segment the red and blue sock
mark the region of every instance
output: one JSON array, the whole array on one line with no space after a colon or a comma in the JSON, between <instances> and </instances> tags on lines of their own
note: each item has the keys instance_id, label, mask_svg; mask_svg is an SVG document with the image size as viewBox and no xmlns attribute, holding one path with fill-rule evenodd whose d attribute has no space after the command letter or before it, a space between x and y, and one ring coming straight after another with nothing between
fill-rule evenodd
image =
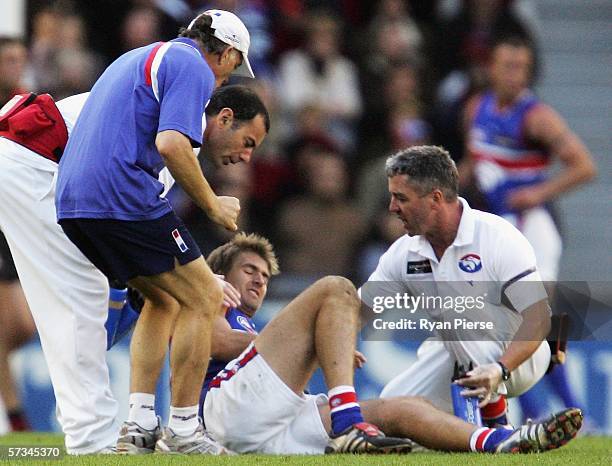
<instances>
[{"instance_id":1,"label":"red and blue sock","mask_svg":"<svg viewBox=\"0 0 612 466\"><path fill-rule=\"evenodd\" d=\"M353 425L357 424L364 421L354 388L353 386L344 385L333 388L328 392L332 426L332 434L338 435Z\"/></svg>"},{"instance_id":2,"label":"red and blue sock","mask_svg":"<svg viewBox=\"0 0 612 466\"><path fill-rule=\"evenodd\" d=\"M512 435L513 430L502 428L495 429L483 427L476 430L470 437L470 450L474 452L487 452L492 453L500 443Z\"/></svg>"}]
</instances>

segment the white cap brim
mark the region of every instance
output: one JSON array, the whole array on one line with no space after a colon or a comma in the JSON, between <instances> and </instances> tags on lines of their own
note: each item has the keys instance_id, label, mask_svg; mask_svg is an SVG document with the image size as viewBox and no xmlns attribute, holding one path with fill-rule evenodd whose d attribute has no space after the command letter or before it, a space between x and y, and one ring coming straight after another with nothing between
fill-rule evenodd
<instances>
[{"instance_id":1,"label":"white cap brim","mask_svg":"<svg viewBox=\"0 0 612 466\"><path fill-rule=\"evenodd\" d=\"M241 52L243 59L241 65L231 74L238 76L242 76L251 78L255 78L251 65L246 54Z\"/></svg>"}]
</instances>

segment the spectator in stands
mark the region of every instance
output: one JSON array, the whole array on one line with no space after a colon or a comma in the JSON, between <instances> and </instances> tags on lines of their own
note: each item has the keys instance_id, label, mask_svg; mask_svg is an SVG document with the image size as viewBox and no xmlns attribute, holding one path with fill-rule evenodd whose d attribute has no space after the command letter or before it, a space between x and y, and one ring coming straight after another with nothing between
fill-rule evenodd
<instances>
[{"instance_id":1,"label":"spectator in stands","mask_svg":"<svg viewBox=\"0 0 612 466\"><path fill-rule=\"evenodd\" d=\"M6 38L2 37L0 40L0 107L2 106L15 95L20 93L25 92L24 77L27 64L27 50L21 40L13 38Z\"/></svg>"},{"instance_id":2,"label":"spectator in stands","mask_svg":"<svg viewBox=\"0 0 612 466\"><path fill-rule=\"evenodd\" d=\"M57 46L55 58L55 66L57 70L57 82L48 89L55 99L61 99L73 95L89 91L103 69L102 58L87 47L87 34L83 20L79 15L69 14L61 18L57 41Z\"/></svg>"},{"instance_id":3,"label":"spectator in stands","mask_svg":"<svg viewBox=\"0 0 612 466\"><path fill-rule=\"evenodd\" d=\"M420 89L416 67L412 62L404 62L391 67L385 80L382 89L379 93L380 110L364 119L360 154L358 156L363 162L357 181L357 190L360 208L364 217L372 223L381 203L388 202L388 192L384 170L385 154L393 153L412 145L426 144L430 142L431 130L425 118L423 105L420 99ZM376 131L368 131L369 128L376 128Z\"/></svg>"},{"instance_id":4,"label":"spectator in stands","mask_svg":"<svg viewBox=\"0 0 612 466\"><path fill-rule=\"evenodd\" d=\"M279 239L283 241L281 257L286 272L301 277L313 278L331 274L347 276L353 275L351 268L352 256L355 245L362 236L365 225L364 220L359 210L349 197L349 176L345 162L337 153L322 151L310 154L311 162L307 166L307 193L281 206L277 228Z\"/></svg>"},{"instance_id":5,"label":"spectator in stands","mask_svg":"<svg viewBox=\"0 0 612 466\"><path fill-rule=\"evenodd\" d=\"M421 48L423 44L423 36L418 26L410 15L409 5L404 0L384 0L379 3L377 13L369 24L367 37L377 37L376 44L378 49L384 56L392 58L404 59L408 57L417 58L421 55ZM399 43L391 41L399 39ZM381 30L386 32L381 34Z\"/></svg>"},{"instance_id":6,"label":"spectator in stands","mask_svg":"<svg viewBox=\"0 0 612 466\"><path fill-rule=\"evenodd\" d=\"M81 16L70 11L64 11L52 8L47 8L38 12L34 18L31 46L32 67L34 75L35 86L38 91L50 93L56 100L72 95L89 91L103 68L103 61L100 56L88 48L86 26Z\"/></svg>"},{"instance_id":7,"label":"spectator in stands","mask_svg":"<svg viewBox=\"0 0 612 466\"><path fill-rule=\"evenodd\" d=\"M279 71L279 94L282 105L289 117L294 116L299 109L306 105L316 105L323 110L323 125L327 126L336 142L344 148L351 147L355 144L354 123L361 113L362 105L356 66L341 54L340 33L341 24L337 18L325 12L318 12L309 14L306 25L306 46L286 53L280 58Z\"/></svg>"},{"instance_id":8,"label":"spectator in stands","mask_svg":"<svg viewBox=\"0 0 612 466\"><path fill-rule=\"evenodd\" d=\"M147 45L161 39L160 20L160 13L156 9L149 7L136 7L128 12L123 21L121 32L122 49L126 51Z\"/></svg>"},{"instance_id":9,"label":"spectator in stands","mask_svg":"<svg viewBox=\"0 0 612 466\"><path fill-rule=\"evenodd\" d=\"M53 8L44 8L36 13L33 18L32 25L32 34L30 40L30 52L35 88L43 90L49 90L54 88L58 80L57 69L55 64L57 47L57 43L61 27L61 16L57 10Z\"/></svg>"},{"instance_id":10,"label":"spectator in stands","mask_svg":"<svg viewBox=\"0 0 612 466\"><path fill-rule=\"evenodd\" d=\"M468 99L487 85L487 68L493 44L500 38L510 35L521 37L535 45L533 34L528 24L514 7L515 0L464 0L457 15L447 22L441 25L438 33L434 35L432 47L432 86L424 91L433 96L434 104L433 121L436 142L446 147L457 161L462 158L464 150L464 142L461 123L461 110ZM534 65L537 58L534 45Z\"/></svg>"},{"instance_id":11,"label":"spectator in stands","mask_svg":"<svg viewBox=\"0 0 612 466\"><path fill-rule=\"evenodd\" d=\"M422 35L416 25L408 16L394 19L380 14L372 22L365 37L368 42L365 47L365 51L360 62L361 74L361 83L365 106L364 117L375 122L385 109L386 100L380 99L380 86L395 68L403 65L407 68L411 67L412 78L415 82L419 80L418 65L424 62L421 52Z\"/></svg>"}]
</instances>

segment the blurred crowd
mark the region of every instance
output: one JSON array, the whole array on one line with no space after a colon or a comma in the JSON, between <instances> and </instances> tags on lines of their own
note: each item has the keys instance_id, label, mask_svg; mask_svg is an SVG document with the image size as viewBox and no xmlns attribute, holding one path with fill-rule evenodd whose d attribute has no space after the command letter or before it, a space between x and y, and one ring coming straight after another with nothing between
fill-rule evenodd
<instances>
[{"instance_id":1,"label":"blurred crowd","mask_svg":"<svg viewBox=\"0 0 612 466\"><path fill-rule=\"evenodd\" d=\"M57 99L89 90L105 66L125 51L160 40L169 40L199 12L213 7L233 11L246 23L251 35L250 59L258 80L241 82L254 87L264 98L272 117L272 131L249 165L237 165L215 172L203 167L218 194L239 196L242 206L240 229L267 235L279 251L284 286L296 289L316 277L338 273L361 283L374 268L381 252L403 232L402 224L387 212L388 196L383 168L385 158L396 150L413 144L432 143L446 146L458 161L463 155L463 135L460 128L461 110L467 98L487 84L486 65L492 43L498 36L511 34L533 39L532 18L524 14L526 1L500 0L328 0L227 0L223 1L155 0L54 1L29 0L27 35L21 40L0 38L0 103L21 90L47 91ZM210 224L178 189L170 197L205 253L227 238L226 234Z\"/></svg>"}]
</instances>

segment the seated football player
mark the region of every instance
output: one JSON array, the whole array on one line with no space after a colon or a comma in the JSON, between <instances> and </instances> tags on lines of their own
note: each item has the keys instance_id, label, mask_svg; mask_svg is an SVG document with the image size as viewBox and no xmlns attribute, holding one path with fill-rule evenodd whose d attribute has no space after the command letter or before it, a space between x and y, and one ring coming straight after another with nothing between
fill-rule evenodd
<instances>
[{"instance_id":1,"label":"seated football player","mask_svg":"<svg viewBox=\"0 0 612 466\"><path fill-rule=\"evenodd\" d=\"M384 452L408 452L415 441L426 448L442 450L493 452L539 452L560 447L575 436L582 424L582 413L576 408L567 409L540 423L521 426L514 430L477 427L439 410L421 397L401 397L358 401L353 384L354 367L365 363L365 359L355 348L359 322L360 301L352 282L340 277L326 277L316 282L281 310L258 335L252 318L264 301L270 277L278 273L278 263L271 244L261 236L238 234L232 240L213 251L207 259L211 269L225 278L225 314L219 316L213 327L212 357L202 393L204 421L209 432L226 447L240 453L293 454ZM321 367L329 390L328 394L311 395L304 391L316 367Z\"/></svg>"}]
</instances>

